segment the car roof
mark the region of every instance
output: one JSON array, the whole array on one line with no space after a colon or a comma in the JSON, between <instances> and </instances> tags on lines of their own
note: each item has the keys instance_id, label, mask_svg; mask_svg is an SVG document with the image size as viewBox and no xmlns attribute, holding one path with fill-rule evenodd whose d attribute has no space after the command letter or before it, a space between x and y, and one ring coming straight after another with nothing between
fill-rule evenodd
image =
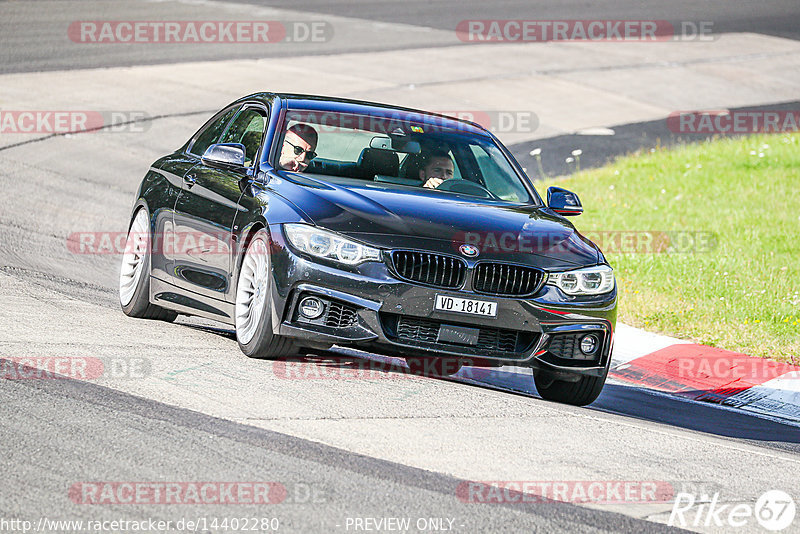
<instances>
[{"instance_id":1,"label":"car roof","mask_svg":"<svg viewBox=\"0 0 800 534\"><path fill-rule=\"evenodd\" d=\"M318 95L262 92L250 95L239 100L246 101L258 100L266 104L276 98L286 102L288 107L294 109L321 111L344 112L392 117L419 123L436 125L441 128L451 129L482 136L493 137L486 129L477 123L440 114L422 110L367 101Z\"/></svg>"}]
</instances>

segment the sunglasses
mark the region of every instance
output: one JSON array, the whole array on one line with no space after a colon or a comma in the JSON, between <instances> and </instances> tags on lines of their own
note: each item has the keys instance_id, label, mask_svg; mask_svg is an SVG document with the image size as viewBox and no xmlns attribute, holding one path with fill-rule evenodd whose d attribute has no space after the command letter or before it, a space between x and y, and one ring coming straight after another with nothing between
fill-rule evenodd
<instances>
[{"instance_id":1,"label":"sunglasses","mask_svg":"<svg viewBox=\"0 0 800 534\"><path fill-rule=\"evenodd\" d=\"M317 156L316 152L310 150L306 150L299 146L295 145L287 140L285 140L286 143L293 147L295 155L299 156L305 152L306 154L306 159L309 161L313 159Z\"/></svg>"}]
</instances>

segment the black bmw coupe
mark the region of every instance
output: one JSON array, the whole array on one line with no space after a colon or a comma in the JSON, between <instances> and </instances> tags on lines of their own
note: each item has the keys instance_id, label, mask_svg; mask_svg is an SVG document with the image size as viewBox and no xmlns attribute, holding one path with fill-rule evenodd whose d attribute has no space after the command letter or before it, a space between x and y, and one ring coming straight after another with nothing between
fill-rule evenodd
<instances>
[{"instance_id":1,"label":"black bmw coupe","mask_svg":"<svg viewBox=\"0 0 800 534\"><path fill-rule=\"evenodd\" d=\"M616 317L617 289L613 272L598 247L579 233L566 218L584 210L576 194L551 186L545 204L513 156L490 132L476 124L421 111L365 102L305 95L258 93L235 101L214 116L178 150L152 163L136 195L120 277L120 300L124 313L133 317L173 320L177 314L196 315L233 325L242 352L253 358L291 357L304 348L324 349L336 344L404 357L414 372L451 375L463 365L488 366L514 365L532 368L537 389L543 398L583 406L596 400L609 369Z\"/></svg>"}]
</instances>

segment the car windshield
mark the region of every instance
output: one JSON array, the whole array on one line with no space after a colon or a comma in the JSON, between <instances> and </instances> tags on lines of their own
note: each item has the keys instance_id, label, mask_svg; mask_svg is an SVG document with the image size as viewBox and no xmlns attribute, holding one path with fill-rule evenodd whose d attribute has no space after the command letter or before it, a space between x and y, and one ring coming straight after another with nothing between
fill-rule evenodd
<instances>
[{"instance_id":1,"label":"car windshield","mask_svg":"<svg viewBox=\"0 0 800 534\"><path fill-rule=\"evenodd\" d=\"M445 119L431 124L431 119L415 121L406 115L383 117L346 113L302 110L288 111L280 142L281 147L276 168L326 176L327 180L343 185L363 185L364 181L378 182L383 187L401 190L426 188L450 195L459 195L501 202L528 203L536 202L509 160L492 139L471 132L471 127L458 128L458 124ZM302 141L293 134L298 133ZM293 159L301 161L299 166Z\"/></svg>"}]
</instances>

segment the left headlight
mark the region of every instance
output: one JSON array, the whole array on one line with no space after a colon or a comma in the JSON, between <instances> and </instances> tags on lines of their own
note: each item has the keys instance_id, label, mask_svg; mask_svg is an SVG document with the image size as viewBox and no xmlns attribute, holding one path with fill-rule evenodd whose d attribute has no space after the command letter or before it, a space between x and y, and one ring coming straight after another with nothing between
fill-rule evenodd
<instances>
[{"instance_id":1,"label":"left headlight","mask_svg":"<svg viewBox=\"0 0 800 534\"><path fill-rule=\"evenodd\" d=\"M293 247L300 251L316 257L349 265L355 265L369 261L381 261L380 250L362 244L335 233L305 224L283 224L284 234Z\"/></svg>"},{"instance_id":2,"label":"left headlight","mask_svg":"<svg viewBox=\"0 0 800 534\"><path fill-rule=\"evenodd\" d=\"M547 284L556 286L561 289L566 294L575 296L580 295L598 295L609 292L614 288L615 280L613 273L613 269L606 264L597 266L569 271L552 273L548 274Z\"/></svg>"}]
</instances>

